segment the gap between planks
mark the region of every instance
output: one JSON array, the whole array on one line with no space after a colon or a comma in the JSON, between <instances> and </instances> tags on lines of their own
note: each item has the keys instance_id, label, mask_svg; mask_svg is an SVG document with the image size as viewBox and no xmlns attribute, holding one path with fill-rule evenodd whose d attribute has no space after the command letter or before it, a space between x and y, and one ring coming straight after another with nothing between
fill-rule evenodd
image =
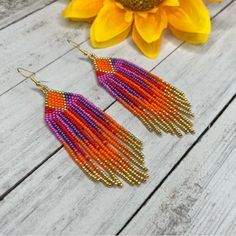
<instances>
[{"instance_id":1,"label":"gap between planks","mask_svg":"<svg viewBox=\"0 0 236 236\"><path fill-rule=\"evenodd\" d=\"M12 214L15 215L12 212L16 212L15 217L20 213L18 211L22 212L22 211L25 211L24 206L22 210L22 207L19 206L22 205L22 202L19 201L21 199L21 194L25 193L25 191L32 191L32 189L27 185L23 185L22 188L19 188L19 190L16 191L16 195L17 195L15 199L14 194L10 195L8 201L6 201L6 204L3 205L4 208L5 208L5 205L8 205L10 207L10 212L8 211L7 212L10 213L6 216L6 222L9 222L7 223L8 227L5 227L9 229L11 228L11 224L13 224L14 228L16 227L14 225L16 224L13 222L18 221L18 216L16 220L14 217L12 217ZM204 62L208 61L209 60L209 56L208 56L207 50L208 50L207 46L206 46L202 49L198 50L198 49L194 50L196 52L196 57L193 57L197 59L189 60L192 59L188 51L186 51L189 47L185 47L185 49L181 50L181 52L177 52L178 54L174 54L174 56L172 57L172 60L167 60L169 63L167 63L169 68L172 65L173 62L176 62L176 59L179 58L183 53L186 52L186 60L185 59L183 61L186 68L186 65L192 65L193 62L199 62L199 59L202 58L201 55L204 55L205 56L205 59ZM221 90L217 93L217 88L218 86L212 86L215 89L209 94L212 96L216 93L215 99L218 98L217 100L218 103L217 104L221 104L219 109L216 110L219 111L222 110L222 107L224 107L232 95L232 88L230 93L229 87L226 88L224 87L223 91ZM198 111L199 116L201 114L204 117L203 115L208 107L208 110L209 112L205 114L205 119L207 120L207 123L203 121L202 123L199 120L196 122L196 125L198 124L201 127L202 127L201 130L204 130L211 121L216 116L213 114L217 114L218 112L214 112L215 111L215 108L212 108L212 110L209 110L213 105L214 100L210 100L208 102L212 102L207 104L211 104L210 107L208 106L204 108L204 105L200 111ZM205 63L197 63L198 64L197 69L202 68L202 69L205 68L208 73L209 80L206 80L206 83L208 81L208 84L205 84L205 86L196 87L201 90L201 87L203 89L205 87L206 88L206 85L208 85L210 81L212 83L214 81L213 78L217 77L217 74L220 73L220 75L218 75L222 77L221 70L216 70L216 73L211 73L208 66L204 66ZM47 205L50 203L50 207L48 206L48 208L50 208L53 203L53 202L49 202L50 198L48 195L43 195L43 194L39 196L39 199L37 198L38 195L35 196L33 198L29 199L30 202L27 202L27 206L30 204L31 205L31 201L39 200L43 197L44 200L44 197L47 197L47 203L45 203L46 206L43 204L41 205L42 208L37 209L37 216L40 215L40 212L44 209L44 207L47 207ZM189 86L189 90L188 90L190 93L191 91L194 92L195 95L193 95L195 97L195 101L198 98L196 93L196 89L195 89L195 93L193 88L194 85L196 85L196 82L198 82L199 85L199 79L202 79L202 76L205 76L205 74L203 73L201 74L201 78L199 76L195 76L195 80L194 79L192 81L193 84L191 84L191 86ZM225 67L221 68L221 69L228 69L228 73L225 73L229 78L232 84L232 78L235 75L235 71L227 67L229 66L229 63L226 64ZM35 185L35 190L37 190L37 184L35 184L34 180L38 178L39 181L38 184L43 184L42 182L39 182L42 181L42 176L41 175L43 173L39 174L39 176L30 179L30 181L25 181L28 182L28 183L32 181L34 186ZM67 233L68 231L73 230L73 226L78 225L77 217L78 219L83 220L83 219L80 219L78 215L77 216L74 216L76 219L74 218L71 219L75 221L73 222L72 227L70 226L69 229L67 228ZM182 78L185 81L185 84L188 81L187 79L189 76L191 76L191 70L189 69L186 71L185 75L183 76L184 78ZM178 65L174 73L176 74L174 76L183 75L180 73L182 71L183 68L181 66L178 68ZM219 54L220 50L216 50L217 47L214 47L210 44L213 47L212 49L210 46L211 50L209 52L210 53L210 56L213 51L216 51L217 54L213 53L214 56L217 56ZM20 203L20 205L18 205L19 209L17 210L17 208L13 207L14 205L13 202L11 201L13 197L13 199L17 200ZM167 71L167 69L164 69L165 65L161 66L161 71L167 73L171 77L173 78L173 73L170 73ZM227 97L227 99L224 99L223 103L221 98L222 92L223 92L223 95L227 95L227 94L224 94L224 92L227 92L227 90L231 96L226 96ZM33 216L31 214L30 218L27 219L28 222L31 222L31 225L34 220L37 222L37 218L34 218L35 217L35 215ZM225 39L225 37L219 37L219 42L217 41L217 44L215 46L222 46L222 39ZM98 190L102 191L100 193L106 192L106 190L99 188L100 186L95 186L92 183L91 186L95 187ZM227 56L222 58L230 60L229 55L232 55L231 53L226 53L222 55L226 55ZM166 173L163 174L160 180L167 174L169 170L169 166L170 165L166 166ZM150 186L143 186L143 188L141 188L142 191L144 191L146 187L147 189L151 187L152 183L147 184ZM26 225L25 222L23 223L23 227L21 226L21 228L19 230L26 230L27 232L28 228L25 228ZM150 192L147 195L142 197L142 198L136 207L136 209L142 203L144 197L145 198ZM67 181L72 181L72 184L73 184L73 178L75 178L74 176L68 180L69 177L67 175L65 179L67 179ZM59 230L61 225L61 224L55 224L56 232L58 229L57 227L59 227ZM30 230L35 230L36 226L32 226L32 227L29 224L28 227L30 227ZM178 158L180 158L183 154L186 151L187 147L185 147L182 154L182 151L181 151L181 155ZM128 215L129 216L133 214L133 212L136 210L131 208L132 212L129 212ZM21 215L24 217L23 219L21 218L21 220L24 220L27 216L30 213L27 213L27 210L26 210L27 215L24 216L24 214ZM157 167L157 165L162 165L163 168L163 163L160 163L157 161L156 166L154 165L155 168ZM208 96L203 96L205 102L207 102L208 99ZM50 166L48 168L50 175L52 174L51 172L52 166ZM122 212L119 212L119 210L116 208L116 213L122 214ZM24 195L24 198L28 200L27 193ZM203 105L202 102L196 103L196 105ZM103 226L102 228L104 230L104 228L106 229L107 226L106 225L100 225ZM135 191L136 193L139 192L138 189L132 190L133 192ZM71 196L69 191L67 196L67 192L66 192L66 195L67 197ZM43 168L39 171L42 172L43 171L44 174L45 168ZM85 180L85 183L88 184L89 187L90 185L87 180ZM75 188L76 193L78 192L79 189L76 189L76 186L74 186ZM175 160L175 156L172 155L171 158ZM53 224L49 230L51 229L52 230L54 229ZM63 162L63 169L65 166L64 165L66 163L65 161ZM60 212L57 212L60 216L61 208L57 209L60 210ZM226 39L229 38L229 33L227 33L227 36ZM173 161L173 165L179 160L177 159L175 162ZM80 200L82 201L84 199L84 195L82 199L82 195ZM62 199L58 199L58 203L60 204L61 203L60 200ZM50 211L48 211L49 209L47 209L47 214L50 214ZM70 204L68 203L68 199L64 199L66 201L67 204ZM156 180L157 181L157 178L155 178L155 176L152 177L154 178L154 181ZM82 211L81 213L83 217L83 209L80 209ZM58 159L55 159L55 162L57 163L58 162ZM226 14L228 13L224 13L224 17L222 19L224 19ZM78 183L78 178L76 178L76 183ZM48 194L48 188L45 189L47 190L46 194ZM64 226L62 225L64 231L64 227L68 227L65 225ZM181 84L181 79L178 82L180 82L178 85ZM39 194L40 192L36 191L36 194ZM213 67L213 71L218 68L215 68ZM209 117L210 115L211 119L206 118L206 117ZM194 67L192 71L196 72L196 70L194 70ZM74 231L76 229L78 230L77 227L74 228ZM218 28L217 33L220 33ZM200 53L200 55L197 55L197 52ZM158 172L161 171L161 169L158 169ZM125 190L128 190L129 189L127 185L127 188ZM219 59L214 57L212 59ZM210 111L213 112L211 116ZM154 189L156 187L156 183L155 186L153 186ZM35 205L35 203L32 204L33 207ZM29 208L32 208L29 206L28 209L33 210ZM117 214L114 215L119 218ZM121 227L121 224L119 224L119 228ZM165 140L165 138L162 139L161 141ZM53 182L55 181L55 179L52 179ZM122 211L125 211L125 209L123 208ZM71 214L72 217L73 217L73 212ZM207 92L207 89L203 91ZM117 201L115 205L117 205L118 203ZM89 220L89 218L86 219L86 221ZM94 221L90 218L90 221ZM232 18L230 22L231 22L232 25ZM222 62L223 59L219 60ZM223 79L220 80L222 83ZM229 11L231 12L232 15L232 10ZM161 142L162 144L164 144L164 142ZM166 153L164 152L164 155L166 155ZM155 160L157 156L155 155ZM76 171L75 174L79 172ZM61 182L59 183L61 187ZM83 189L80 189L81 191L83 191ZM124 192L120 190L119 192ZM102 223L102 218L100 223ZM70 208L70 205L67 205ZM206 53L202 53L205 52L206 49ZM195 140L195 136L193 140ZM178 148L178 150L182 148ZM55 176L57 176L55 172ZM48 186L48 182L46 182ZM84 189L84 191L86 191L86 189ZM109 219L107 219L109 223ZM50 224L54 222L50 222ZM59 222L63 224L63 222ZM38 226L38 230L40 230ZM168 149L171 148L170 146ZM111 189L109 192L112 191ZM141 195L143 194L140 192ZM38 204L36 205L37 208ZM204 66L203 68L201 66ZM198 107L198 108L201 108L201 107ZM119 114L119 113L116 113L116 114ZM168 154L169 154L169 151L168 151ZM56 164L53 162L53 164ZM73 168L73 169L76 169L76 168ZM23 191L22 191L22 188L23 188ZM73 199L70 200L73 201ZM62 201L62 204L63 204L63 201ZM10 204L7 204L10 202ZM6 209L9 209L9 208L6 208ZM109 209L109 211L112 209ZM108 214L109 212L106 212ZM125 223L125 221L122 224ZM116 232L118 231L118 228ZM181 71L179 69L181 69ZM189 82L191 82L191 80ZM227 84L229 86L229 84ZM191 137L189 137L191 139ZM171 143L169 143L171 145Z\"/></svg>"},{"instance_id":2,"label":"gap between planks","mask_svg":"<svg viewBox=\"0 0 236 236\"><path fill-rule=\"evenodd\" d=\"M203 137L214 125L217 121L231 104L236 100L236 93L229 101L216 116L210 123L206 128L199 136L194 143L190 146L179 160L170 170L166 175L160 182L156 187L147 197L140 206L134 213L127 221L122 228L118 231L116 235L118 235L122 234L122 233L128 225L135 217L140 211L148 202L158 190L162 187L165 182L172 174L176 169L183 161L192 150L199 142Z\"/></svg>"},{"instance_id":3,"label":"gap between planks","mask_svg":"<svg viewBox=\"0 0 236 236\"><path fill-rule=\"evenodd\" d=\"M27 8L29 8L29 5L30 3L25 6L23 6L23 10L20 10L16 13L21 15L17 16L15 12L14 12L12 17L12 15L10 16L6 16L6 17L0 19L0 31L12 25L29 16L30 15L34 14L36 12L41 10L55 2L57 1L55 0L46 0L48 1L43 1L41 2L43 3L39 4L40 1L37 2L38 6L37 4L34 8L34 5L31 10L27 11ZM14 17L17 17L11 20L10 18ZM12 14L10 13L9 13L9 15ZM24 0L21 1L24 2ZM25 13L22 12L25 11ZM9 1L11 0L7 0Z\"/></svg>"},{"instance_id":4,"label":"gap between planks","mask_svg":"<svg viewBox=\"0 0 236 236\"><path fill-rule=\"evenodd\" d=\"M56 149L31 170L14 184L13 185L13 186L6 190L0 197L0 201L1 201L10 193L24 181L30 176L39 168L44 164L53 156L64 146L61 145ZM186 43L182 42L179 45L163 58L162 60L149 70L149 71L153 71L159 65L164 61L171 55L180 48L182 48L180 47ZM52 61L39 69L35 72L37 73L41 71L61 58L70 52L74 50L78 50L76 48L72 48L58 57L56 58ZM213 19L223 11L235 1L236 0L233 0L226 5L213 16L212 19ZM104 108L104 112L105 111L107 110L117 102L117 100L115 100L112 102ZM9 89L5 92L2 95L8 92L22 83L28 79L24 79L16 85ZM87 39L82 42L78 45L82 45L85 42L89 40ZM168 176L170 174L167 174L167 178ZM222 110L223 111L225 108L222 109ZM170 172L171 173L173 170L170 171ZM47 6L50 5L49 3ZM196 143L192 144L195 145ZM230 102L232 100L231 98ZM199 139L200 138L196 139L199 140ZM204 131L203 134L204 136ZM190 149L191 151L191 146ZM121 230L122 231L123 227Z\"/></svg>"},{"instance_id":5,"label":"gap between planks","mask_svg":"<svg viewBox=\"0 0 236 236\"><path fill-rule=\"evenodd\" d=\"M228 105L226 110L217 119L212 128L194 148L180 165L165 182L145 206L122 232L122 235L235 235L236 229L236 223L235 180L235 158L236 148L235 144L236 132L235 134L236 124L235 118L236 112L236 100L234 95L234 100Z\"/></svg>"},{"instance_id":6,"label":"gap between planks","mask_svg":"<svg viewBox=\"0 0 236 236\"><path fill-rule=\"evenodd\" d=\"M49 66L63 57L69 53L74 50L78 50L75 48L71 48L57 57L55 58L51 61L33 72L37 73L41 71ZM154 70L156 67L166 59L179 48L184 44L186 43L182 41L181 43L168 54L158 63L149 70L150 71ZM45 8L56 2L56 0L55 0L51 2L34 11L24 17L13 23L16 23L33 14L36 12ZM236 0L231 0L229 3L222 7L222 9L221 9L212 16L211 19L212 20L219 14L223 11ZM1 93L0 96L4 95L10 91L15 88L22 83L26 81L26 79L22 79L20 82L7 89L7 90ZM87 38L78 43L79 45L80 46L89 41L89 38ZM1 31L4 28L0 29L0 30ZM5 26L4 29L6 28ZM66 41L65 42L66 44Z\"/></svg>"}]
</instances>

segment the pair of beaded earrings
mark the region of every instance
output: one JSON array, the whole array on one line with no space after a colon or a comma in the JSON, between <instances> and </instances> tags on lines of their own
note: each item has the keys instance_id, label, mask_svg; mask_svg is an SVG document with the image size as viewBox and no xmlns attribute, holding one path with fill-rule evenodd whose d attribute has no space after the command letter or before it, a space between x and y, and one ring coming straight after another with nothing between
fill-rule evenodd
<instances>
[{"instance_id":1,"label":"pair of beaded earrings","mask_svg":"<svg viewBox=\"0 0 236 236\"><path fill-rule=\"evenodd\" d=\"M101 182L107 186L122 186L121 178L132 185L138 185L146 181L148 177L147 170L144 163L144 156L142 152L142 142L113 119L107 114L93 104L82 95L54 90L50 89L37 80L34 73L28 71L22 68L17 68L18 72L22 74L24 77L29 78L41 89L45 96L45 121L51 130L63 145L70 155L85 173L94 180ZM192 123L186 116L193 116L191 109L191 105L186 98L184 93L158 77L132 63L122 59L98 57L80 48L78 44L70 40L67 41L87 56L94 64L99 83L108 91L123 105L135 115L147 128L150 131L160 135L161 131L182 137L181 131L185 133L193 133ZM24 73L31 73L28 76Z\"/></svg>"}]
</instances>

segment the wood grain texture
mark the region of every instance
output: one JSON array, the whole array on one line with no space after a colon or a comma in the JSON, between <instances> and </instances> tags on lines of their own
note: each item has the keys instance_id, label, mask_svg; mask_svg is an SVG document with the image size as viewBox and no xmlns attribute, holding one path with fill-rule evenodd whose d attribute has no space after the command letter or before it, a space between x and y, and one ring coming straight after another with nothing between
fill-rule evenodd
<instances>
[{"instance_id":1,"label":"wood grain texture","mask_svg":"<svg viewBox=\"0 0 236 236\"><path fill-rule=\"evenodd\" d=\"M0 223L0 233L5 234L92 234L116 234L119 230L181 157L235 93L236 89L235 79L236 75L235 60L236 50L233 46L233 39L236 33L234 15L236 4L234 3L222 12L213 20L213 30L210 41L203 46L195 47L186 44L179 48L153 71L164 77L178 87L184 90L194 105L193 108L196 114L194 122L197 133L195 136L185 136L181 139L165 135L161 139L147 132L141 124L117 102L107 112L142 139L145 143L146 162L150 169L150 179L146 184L139 187L131 187L126 185L123 189L108 189L89 180L79 169L63 149L58 152L1 202Z\"/></svg>"},{"instance_id":2,"label":"wood grain texture","mask_svg":"<svg viewBox=\"0 0 236 236\"><path fill-rule=\"evenodd\" d=\"M5 94L0 99L0 108L2 112L0 115L0 134L1 140L0 144L1 156L6 157L0 159L3 168L0 173L0 191L1 195L5 191L26 174L35 166L37 165L61 145L54 137L48 129L43 121L44 109L43 105L44 101L43 97L30 81L25 81ZM97 105L103 109L110 105L115 100L109 94L99 87L92 66L87 59L84 59L78 51L73 50L37 74L38 78L46 82L49 87L56 89L67 91L77 92L84 95ZM142 61L142 57L137 57L139 51L133 50L134 57L142 65L150 69L157 63L151 60L148 66L148 60ZM173 51L178 45L169 43L163 48L163 52L157 61L159 61ZM119 55L118 51L122 50L126 50L129 46L127 42L109 50L109 55ZM22 79L20 75L15 72L15 80ZM102 51L105 55L106 50ZM16 110L18 112L16 117ZM82 57L84 60L80 60Z\"/></svg>"},{"instance_id":3,"label":"wood grain texture","mask_svg":"<svg viewBox=\"0 0 236 236\"><path fill-rule=\"evenodd\" d=\"M214 125L193 149L180 165L171 175L161 187L152 197L150 201L145 205L125 229L121 235L236 235L236 181L235 183L236 175L236 158L236 99L233 102Z\"/></svg>"},{"instance_id":4,"label":"wood grain texture","mask_svg":"<svg viewBox=\"0 0 236 236\"><path fill-rule=\"evenodd\" d=\"M46 6L55 1L56 0L36 0L38 1L32 0L13 0L15 1L9 0L1 0L0 3L0 29L6 27L12 23L13 23L33 12L37 10L41 9Z\"/></svg>"},{"instance_id":5,"label":"wood grain texture","mask_svg":"<svg viewBox=\"0 0 236 236\"><path fill-rule=\"evenodd\" d=\"M23 77L19 77L16 68L22 66L32 70L38 70L55 60L72 49L66 43L66 38L73 38L80 43L88 39L89 33L88 24L78 23L70 23L61 16L61 13L65 6L65 3L58 1L41 10L0 31L0 53L1 57L0 64L0 94L2 94L9 90L25 79Z\"/></svg>"},{"instance_id":6,"label":"wood grain texture","mask_svg":"<svg viewBox=\"0 0 236 236\"><path fill-rule=\"evenodd\" d=\"M42 69L45 66L71 50L68 46L65 41L67 38L71 38L80 43L89 38L89 24L81 22L70 22L63 18L61 14L66 5L66 1L57 1L41 10L0 31L0 53L1 57L0 64L0 95L18 84L20 80L15 80L16 74L14 68L20 65L29 67L29 69L36 70ZM213 16L219 12L222 8L228 4L232 0L227 0L220 4L210 4L211 14ZM176 44L177 40L173 40L169 44ZM133 48L136 53L131 54L131 56L140 54ZM140 60L147 59L143 56L139 56ZM110 53L110 49L102 51ZM128 45L132 44L130 41ZM173 45L174 48L177 45ZM163 54L165 56L165 50Z\"/></svg>"},{"instance_id":7,"label":"wood grain texture","mask_svg":"<svg viewBox=\"0 0 236 236\"><path fill-rule=\"evenodd\" d=\"M0 146L1 154L0 165L3 167L0 172L0 194L4 193L20 179L57 149L60 145L45 125L43 121L43 98L36 90L30 81L27 81L17 86L0 97L0 108L2 112L0 115ZM75 91L84 95L100 107L104 108L110 105L114 100L100 87L97 84L93 69L89 62L85 59L79 60L84 57L75 50L73 50L49 65L37 74L40 80L46 81L49 87L66 91ZM43 41L36 36L40 33L35 32L27 33L17 42L18 56L11 62L6 59L10 65L8 69L4 66L0 67L0 71L3 70L3 75L0 80L4 81L5 87L9 87L16 83L16 81L22 79L13 68L22 65L32 65L31 59L34 62L33 69L43 67L43 63L47 63L51 59L63 51L69 50L70 46L65 43L66 33L64 32L57 45L52 43L58 28L55 24L54 27L50 27L43 31L47 36L49 28L51 30L46 41ZM157 60L149 60L142 55L134 48L130 46L131 42L128 40L116 46L102 50L94 50L94 52L100 55L106 55L126 58L150 70L163 60L182 43L167 33L163 41L163 45L161 53ZM47 22L51 21L48 17L58 6L58 12L62 8L55 3L42 10L40 15L38 12L26 18L25 20L38 14L34 19L46 19ZM32 37L39 46L33 48L38 53L28 56L23 54L33 45L25 46L23 42ZM217 14L225 5L212 5L212 15ZM31 20L26 21L31 27L23 27L23 23L19 22L22 26L22 31L26 33L25 28L30 28L36 24ZM7 55L12 59L11 52L11 47L7 46ZM82 47L89 48L89 42L85 42ZM60 35L61 27L57 34ZM53 55L48 52L50 49ZM223 4L229 3L229 0ZM15 25L8 28L13 27L15 30ZM39 28L38 32L42 32Z\"/></svg>"}]
</instances>

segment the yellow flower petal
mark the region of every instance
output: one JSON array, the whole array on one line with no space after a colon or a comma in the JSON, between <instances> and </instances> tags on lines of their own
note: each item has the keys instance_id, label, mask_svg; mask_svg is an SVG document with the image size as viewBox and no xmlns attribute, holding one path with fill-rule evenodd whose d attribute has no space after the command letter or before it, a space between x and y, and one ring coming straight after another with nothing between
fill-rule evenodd
<instances>
[{"instance_id":1,"label":"yellow flower petal","mask_svg":"<svg viewBox=\"0 0 236 236\"><path fill-rule=\"evenodd\" d=\"M76 19L86 19L91 18L97 15L103 4L103 0L72 0L67 6L63 12L63 16L67 18Z\"/></svg>"},{"instance_id":2,"label":"yellow flower petal","mask_svg":"<svg viewBox=\"0 0 236 236\"><path fill-rule=\"evenodd\" d=\"M165 0L159 5L162 6L179 6L179 0Z\"/></svg>"},{"instance_id":3,"label":"yellow flower petal","mask_svg":"<svg viewBox=\"0 0 236 236\"><path fill-rule=\"evenodd\" d=\"M93 28L94 40L97 42L104 42L112 39L121 34L129 28L132 23L133 19L133 15L132 13L118 7L117 6L114 1L108 0L106 0L103 7L97 16L93 23Z\"/></svg>"},{"instance_id":4,"label":"yellow flower petal","mask_svg":"<svg viewBox=\"0 0 236 236\"><path fill-rule=\"evenodd\" d=\"M159 8L156 13L150 13L145 17L143 17L139 14L135 14L135 26L140 36L148 43L154 42L155 41L159 39L163 31L167 26L167 19L165 11L163 9Z\"/></svg>"},{"instance_id":5,"label":"yellow flower petal","mask_svg":"<svg viewBox=\"0 0 236 236\"><path fill-rule=\"evenodd\" d=\"M137 46L147 57L152 58L156 58L160 50L161 42L161 37L157 40L151 43L148 43L142 39L142 38L139 34L135 26L133 26L132 35L132 37Z\"/></svg>"},{"instance_id":6,"label":"yellow flower petal","mask_svg":"<svg viewBox=\"0 0 236 236\"><path fill-rule=\"evenodd\" d=\"M131 27L128 28L120 34L106 41L96 41L94 31L94 24L92 24L90 31L90 39L91 43L94 48L101 48L111 46L116 44L124 40L129 34Z\"/></svg>"},{"instance_id":7,"label":"yellow flower petal","mask_svg":"<svg viewBox=\"0 0 236 236\"><path fill-rule=\"evenodd\" d=\"M174 28L170 26L170 29L175 36L176 37L180 39L189 43L196 44L204 43L208 41L208 34L193 33L185 32L177 30Z\"/></svg>"},{"instance_id":8,"label":"yellow flower petal","mask_svg":"<svg viewBox=\"0 0 236 236\"><path fill-rule=\"evenodd\" d=\"M172 28L184 32L196 33L205 34L209 34L210 30L210 19L208 11L202 0L180 0L180 6L178 7L166 7L167 17L168 17L168 21Z\"/></svg>"}]
</instances>

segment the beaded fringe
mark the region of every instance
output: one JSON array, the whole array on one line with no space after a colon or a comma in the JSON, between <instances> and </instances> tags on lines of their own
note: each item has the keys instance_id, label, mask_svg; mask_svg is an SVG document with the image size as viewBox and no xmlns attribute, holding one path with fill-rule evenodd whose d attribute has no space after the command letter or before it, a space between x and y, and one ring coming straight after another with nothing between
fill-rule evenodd
<instances>
[{"instance_id":1,"label":"beaded fringe","mask_svg":"<svg viewBox=\"0 0 236 236\"><path fill-rule=\"evenodd\" d=\"M92 59L95 66L98 79L101 85L105 87L116 99L135 115L139 118L149 131L154 132L159 135L161 135L162 131L179 136L182 136L182 132L187 133L194 133L192 122L186 117L193 117L193 113L191 111L191 105L185 96L184 93L179 90L155 75L139 67L134 64L122 59L110 58L100 58L94 55Z\"/></svg>"},{"instance_id":2,"label":"beaded fringe","mask_svg":"<svg viewBox=\"0 0 236 236\"><path fill-rule=\"evenodd\" d=\"M71 156L84 172L95 181L99 181L108 186L123 186L119 176L132 185L136 184L140 184L148 178L147 170L144 164L144 157L142 153L142 142L132 134L117 123L113 119L82 96L77 94L60 92L55 90L48 90L46 93L45 118L46 122L52 131L64 146Z\"/></svg>"}]
</instances>

